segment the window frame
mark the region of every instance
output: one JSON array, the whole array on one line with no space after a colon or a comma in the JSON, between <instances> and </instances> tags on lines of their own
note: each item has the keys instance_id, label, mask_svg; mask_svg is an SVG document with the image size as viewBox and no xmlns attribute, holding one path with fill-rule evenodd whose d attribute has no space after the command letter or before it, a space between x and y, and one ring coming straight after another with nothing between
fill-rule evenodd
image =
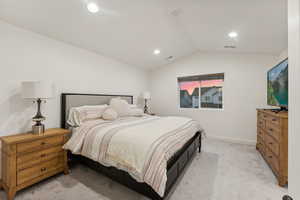
<instances>
[{"instance_id":1,"label":"window frame","mask_svg":"<svg viewBox=\"0 0 300 200\"><path fill-rule=\"evenodd\" d=\"M223 74L224 76L222 90L222 108L205 108L201 107L201 87L198 88L199 92L199 108L195 108L191 107L192 108L187 108L181 107L180 103L180 91L179 78L186 77L190 77L187 75L188 76L183 76L177 77L176 81L177 83L177 106L179 110L185 110L183 111L190 110L188 111L193 110L210 111L224 111L225 109L225 72L222 72L218 73L200 74L196 76L204 76L218 74ZM191 77L195 76L196 75L191 75Z\"/></svg>"}]
</instances>

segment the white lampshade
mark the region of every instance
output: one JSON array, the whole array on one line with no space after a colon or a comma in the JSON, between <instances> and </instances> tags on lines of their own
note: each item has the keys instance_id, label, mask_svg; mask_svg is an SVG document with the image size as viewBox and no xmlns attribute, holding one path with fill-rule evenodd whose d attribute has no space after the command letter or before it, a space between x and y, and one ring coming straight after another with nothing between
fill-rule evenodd
<instances>
[{"instance_id":1,"label":"white lampshade","mask_svg":"<svg viewBox=\"0 0 300 200\"><path fill-rule=\"evenodd\" d=\"M45 81L29 81L27 82L22 82L22 97L26 99L28 98L31 99L39 99L37 98L44 99L48 99L53 97L54 90L53 85L52 83Z\"/></svg>"},{"instance_id":2,"label":"white lampshade","mask_svg":"<svg viewBox=\"0 0 300 200\"><path fill-rule=\"evenodd\" d=\"M151 97L151 96L150 92L144 92L143 94L143 98L146 99L150 99Z\"/></svg>"}]
</instances>

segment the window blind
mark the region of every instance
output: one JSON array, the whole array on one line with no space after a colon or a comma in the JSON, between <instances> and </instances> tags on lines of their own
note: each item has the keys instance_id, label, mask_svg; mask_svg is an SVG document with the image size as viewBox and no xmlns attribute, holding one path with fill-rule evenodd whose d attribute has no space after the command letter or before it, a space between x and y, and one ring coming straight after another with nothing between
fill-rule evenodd
<instances>
[{"instance_id":1,"label":"window blind","mask_svg":"<svg viewBox=\"0 0 300 200\"><path fill-rule=\"evenodd\" d=\"M224 73L217 73L217 74L201 75L191 76L179 77L177 78L178 82L182 82L197 81L214 80L224 80Z\"/></svg>"}]
</instances>

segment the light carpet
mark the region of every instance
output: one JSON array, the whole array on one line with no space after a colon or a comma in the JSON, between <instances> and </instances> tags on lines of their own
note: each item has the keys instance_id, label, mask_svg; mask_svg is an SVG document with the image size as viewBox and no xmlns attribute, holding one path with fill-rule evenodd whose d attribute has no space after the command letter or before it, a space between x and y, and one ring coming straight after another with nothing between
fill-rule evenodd
<instances>
[{"instance_id":1,"label":"light carpet","mask_svg":"<svg viewBox=\"0 0 300 200\"><path fill-rule=\"evenodd\" d=\"M262 158L253 146L235 144L214 140L207 139L203 141L203 152L196 155L185 171L178 183L167 200L267 200L281 200L282 196L287 193L287 188L282 188L278 186L277 181L273 174ZM17 193L15 200L147 200L149 199L113 181L97 172L82 165L80 165L72 169L70 175L58 175ZM0 190L0 199L6 199L4 192Z\"/></svg>"}]
</instances>

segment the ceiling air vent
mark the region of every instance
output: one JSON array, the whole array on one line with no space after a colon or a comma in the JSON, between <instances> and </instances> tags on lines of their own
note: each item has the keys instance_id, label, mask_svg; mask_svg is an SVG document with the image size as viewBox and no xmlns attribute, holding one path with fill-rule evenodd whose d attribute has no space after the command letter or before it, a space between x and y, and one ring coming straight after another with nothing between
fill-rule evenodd
<instances>
[{"instance_id":1,"label":"ceiling air vent","mask_svg":"<svg viewBox=\"0 0 300 200\"><path fill-rule=\"evenodd\" d=\"M181 15L183 11L181 10L183 9L177 8L172 10L168 13L171 15L175 17L177 17Z\"/></svg>"},{"instance_id":2,"label":"ceiling air vent","mask_svg":"<svg viewBox=\"0 0 300 200\"><path fill-rule=\"evenodd\" d=\"M173 61L174 60L174 56L170 56L165 59L168 61Z\"/></svg>"},{"instance_id":3,"label":"ceiling air vent","mask_svg":"<svg viewBox=\"0 0 300 200\"><path fill-rule=\"evenodd\" d=\"M224 48L229 49L233 49L238 48L236 46L232 45L228 45L224 46Z\"/></svg>"}]
</instances>

